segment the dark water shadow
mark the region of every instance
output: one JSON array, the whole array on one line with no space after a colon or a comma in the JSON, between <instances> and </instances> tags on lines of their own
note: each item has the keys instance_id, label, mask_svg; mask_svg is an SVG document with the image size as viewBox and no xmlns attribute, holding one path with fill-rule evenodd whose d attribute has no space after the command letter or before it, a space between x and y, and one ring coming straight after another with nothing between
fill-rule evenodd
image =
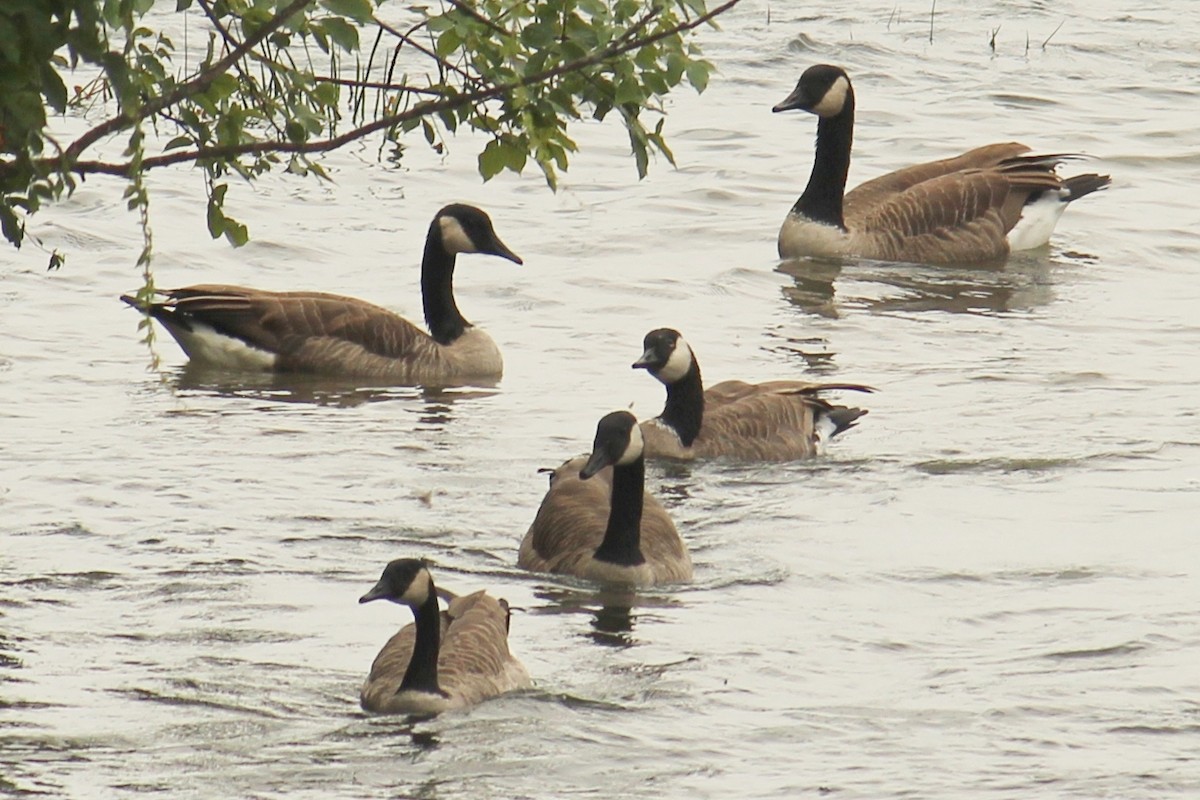
<instances>
[{"instance_id":1,"label":"dark water shadow","mask_svg":"<svg viewBox=\"0 0 1200 800\"><path fill-rule=\"evenodd\" d=\"M943 266L875 261L860 259L826 260L795 259L780 262L775 270L792 278L792 285L782 287L782 294L787 301L805 313L828 318L840 318L846 311L861 310L880 314L937 312L987 315L1028 311L1055 300L1051 271L1057 263L1094 263L1095 257L1079 253L1060 254L1059 259L1051 258L1048 247L1014 255L1001 262L955 266Z\"/></svg>"},{"instance_id":2,"label":"dark water shadow","mask_svg":"<svg viewBox=\"0 0 1200 800\"><path fill-rule=\"evenodd\" d=\"M646 594L634 587L611 585L587 588L540 586L533 594L545 604L528 610L532 614L582 614L588 616L589 628L581 636L602 647L625 649L640 644L635 634L639 615L635 611L640 608L666 608L678 605L678 601L660 594Z\"/></svg>"},{"instance_id":3,"label":"dark water shadow","mask_svg":"<svg viewBox=\"0 0 1200 800\"><path fill-rule=\"evenodd\" d=\"M470 384L435 386L408 386L357 376L331 376L290 373L250 372L220 369L190 362L166 374L167 381L182 396L221 396L277 403L307 404L330 407L354 407L369 403L397 400L420 400L430 405L433 423L439 421L439 406L448 414L450 404L461 400L495 396L498 392L497 382L474 382Z\"/></svg>"}]
</instances>

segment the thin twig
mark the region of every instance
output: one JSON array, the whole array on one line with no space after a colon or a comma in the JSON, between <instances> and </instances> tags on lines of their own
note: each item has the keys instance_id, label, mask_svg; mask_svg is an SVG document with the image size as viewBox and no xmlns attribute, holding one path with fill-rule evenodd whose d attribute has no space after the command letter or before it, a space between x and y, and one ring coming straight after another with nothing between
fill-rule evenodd
<instances>
[{"instance_id":1,"label":"thin twig","mask_svg":"<svg viewBox=\"0 0 1200 800\"><path fill-rule=\"evenodd\" d=\"M932 44L934 40L934 17L936 5L936 0L932 0L930 15L930 24L929 43Z\"/></svg>"},{"instance_id":2,"label":"thin twig","mask_svg":"<svg viewBox=\"0 0 1200 800\"><path fill-rule=\"evenodd\" d=\"M436 89L418 87L413 85L384 82L368 81L357 79L327 77L323 76L313 76L313 82L318 83L329 83L341 86L351 87L355 89L369 89L404 92L439 96L443 93Z\"/></svg>"},{"instance_id":3,"label":"thin twig","mask_svg":"<svg viewBox=\"0 0 1200 800\"><path fill-rule=\"evenodd\" d=\"M1066 21L1065 17L1054 30L1046 39L1042 44L1041 47L1044 50L1049 42L1058 31L1062 28Z\"/></svg>"},{"instance_id":4,"label":"thin twig","mask_svg":"<svg viewBox=\"0 0 1200 800\"><path fill-rule=\"evenodd\" d=\"M208 0L197 0L198 4L209 21L219 33L226 44L229 51L237 48L237 42L230 31L221 23ZM258 85L243 67L240 59L232 65L242 78L244 85L248 88L250 96L256 100L261 106L266 107L268 102L261 92ZM275 120L272 117L269 122L279 135L284 133ZM251 50L250 55L254 55Z\"/></svg>"},{"instance_id":5,"label":"thin twig","mask_svg":"<svg viewBox=\"0 0 1200 800\"><path fill-rule=\"evenodd\" d=\"M445 0L451 5L496 32L505 37L512 37L512 33L481 14L477 11L459 0Z\"/></svg>"},{"instance_id":6,"label":"thin twig","mask_svg":"<svg viewBox=\"0 0 1200 800\"><path fill-rule=\"evenodd\" d=\"M406 34L393 27L377 18L373 18L374 22L400 40L402 44L407 44L438 63L441 67L455 72L465 79L473 82L477 81L479 77L473 76L440 56L432 49L420 44L410 35L423 27L423 23L416 25Z\"/></svg>"}]
</instances>

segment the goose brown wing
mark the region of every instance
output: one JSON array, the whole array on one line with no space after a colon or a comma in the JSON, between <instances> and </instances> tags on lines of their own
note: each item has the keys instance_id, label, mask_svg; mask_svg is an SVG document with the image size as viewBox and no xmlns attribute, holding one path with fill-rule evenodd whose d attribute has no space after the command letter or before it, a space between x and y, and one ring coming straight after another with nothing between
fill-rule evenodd
<instances>
[{"instance_id":1,"label":"goose brown wing","mask_svg":"<svg viewBox=\"0 0 1200 800\"><path fill-rule=\"evenodd\" d=\"M702 429L692 447L703 457L729 457L768 460L782 460L809 456L815 453L814 424L818 413L830 411L835 407L816 395L822 390L846 390L872 392L872 388L861 384L813 383L780 380L754 384L730 381L716 385L706 392L706 409ZM729 387L729 391L717 391L721 402L709 402L709 392L723 389Z\"/></svg>"},{"instance_id":2,"label":"goose brown wing","mask_svg":"<svg viewBox=\"0 0 1200 800\"><path fill-rule=\"evenodd\" d=\"M653 571L655 583L686 581L693 579L693 570L689 552L677 529L666 510L656 498L647 494L644 499L640 546L644 558Z\"/></svg>"},{"instance_id":3,"label":"goose brown wing","mask_svg":"<svg viewBox=\"0 0 1200 800\"><path fill-rule=\"evenodd\" d=\"M1007 159L1013 158L1029 151L1027 146L1014 142L984 145L957 156L906 167L865 182L846 194L843 209L844 217L848 220L869 214L871 209L898 194L926 181L972 169L984 169L997 166Z\"/></svg>"},{"instance_id":4,"label":"goose brown wing","mask_svg":"<svg viewBox=\"0 0 1200 800\"><path fill-rule=\"evenodd\" d=\"M454 599L446 616L450 619L449 627L443 631L438 667L440 687L450 695L468 704L528 684L528 675L511 654L508 645L508 608L503 602L482 591Z\"/></svg>"},{"instance_id":5,"label":"goose brown wing","mask_svg":"<svg viewBox=\"0 0 1200 800\"><path fill-rule=\"evenodd\" d=\"M764 393L750 395L706 412L700 433L692 447L703 457L731 457L770 460L809 456L814 453L813 428L819 401L804 393Z\"/></svg>"},{"instance_id":6,"label":"goose brown wing","mask_svg":"<svg viewBox=\"0 0 1200 800\"><path fill-rule=\"evenodd\" d=\"M704 394L706 409L710 410L725 404L735 402L743 398L760 394L781 394L814 393L826 390L841 390L870 392L875 391L871 387L859 384L843 383L814 383L792 380L780 380L757 383L750 383L738 380L727 380L706 388Z\"/></svg>"},{"instance_id":7,"label":"goose brown wing","mask_svg":"<svg viewBox=\"0 0 1200 800\"><path fill-rule=\"evenodd\" d=\"M575 571L590 558L603 540L609 512L612 483L612 470L608 467L587 480L579 479L579 472L587 462L586 456L567 461L554 472L550 486L520 546L518 564L522 568L541 571Z\"/></svg>"},{"instance_id":8,"label":"goose brown wing","mask_svg":"<svg viewBox=\"0 0 1200 800\"><path fill-rule=\"evenodd\" d=\"M241 287L218 285L199 285L167 291L168 304L183 316L201 322L261 349L292 357L302 348L318 346L320 340L327 340L325 347L337 349L339 342L384 358L404 358L420 350L422 345L433 342L430 337L410 322L388 310L355 298L316 292L269 292Z\"/></svg>"},{"instance_id":9,"label":"goose brown wing","mask_svg":"<svg viewBox=\"0 0 1200 800\"><path fill-rule=\"evenodd\" d=\"M876 258L928 262L979 261L1006 256L1008 251L1007 234L1018 221L1025 202L1035 192L1058 188L1062 183L1052 169L1021 159L993 168L954 173L920 183L877 205L864 217L846 220L851 237L869 239L873 246L866 250Z\"/></svg>"}]
</instances>

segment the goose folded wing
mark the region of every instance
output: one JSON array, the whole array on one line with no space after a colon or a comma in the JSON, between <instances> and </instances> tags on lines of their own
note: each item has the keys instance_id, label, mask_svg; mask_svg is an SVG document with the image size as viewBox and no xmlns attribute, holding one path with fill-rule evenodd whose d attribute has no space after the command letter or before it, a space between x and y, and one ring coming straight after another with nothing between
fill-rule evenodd
<instances>
[{"instance_id":1,"label":"goose folded wing","mask_svg":"<svg viewBox=\"0 0 1200 800\"><path fill-rule=\"evenodd\" d=\"M827 390L839 390L873 392L873 388L861 384L841 383L815 383L792 380L781 380L767 381L753 384L737 380L727 380L706 388L704 393L706 406L710 412L721 406L756 395L771 395L814 394Z\"/></svg>"},{"instance_id":2,"label":"goose folded wing","mask_svg":"<svg viewBox=\"0 0 1200 800\"><path fill-rule=\"evenodd\" d=\"M321 340L329 340L327 347L342 342L383 358L402 358L416 351L429 337L416 326L388 310L357 299L316 292L266 292L226 286L202 285L168 292L174 307L191 318L233 335L258 348L287 355Z\"/></svg>"},{"instance_id":3,"label":"goose folded wing","mask_svg":"<svg viewBox=\"0 0 1200 800\"><path fill-rule=\"evenodd\" d=\"M520 565L528 569L541 570L569 570L586 562L602 542L610 507L612 472L608 467L586 481L579 478L577 473L586 461L579 459L560 468L540 506L522 544Z\"/></svg>"},{"instance_id":4,"label":"goose folded wing","mask_svg":"<svg viewBox=\"0 0 1200 800\"><path fill-rule=\"evenodd\" d=\"M976 261L1008 254L1006 236L1019 219L1023 206L1032 192L1056 187L1060 183L1052 172L1013 175L999 168L956 173L921 183L879 205L863 219L857 221L853 234L873 237L877 241L879 257L895 260L926 261Z\"/></svg>"},{"instance_id":5,"label":"goose folded wing","mask_svg":"<svg viewBox=\"0 0 1200 800\"><path fill-rule=\"evenodd\" d=\"M452 610L453 618L442 642L442 655L439 661L439 682L443 689L453 694L463 694L466 700L473 702L512 688L499 682L505 675L511 657L507 641L508 611L500 602L483 591L456 600L456 608Z\"/></svg>"},{"instance_id":6,"label":"goose folded wing","mask_svg":"<svg viewBox=\"0 0 1200 800\"><path fill-rule=\"evenodd\" d=\"M863 183L847 193L844 199L844 214L846 219L857 219L869 214L874 207L921 183L968 170L991 168L1029 151L1028 147L1015 141L982 146L953 157L902 168Z\"/></svg>"}]
</instances>

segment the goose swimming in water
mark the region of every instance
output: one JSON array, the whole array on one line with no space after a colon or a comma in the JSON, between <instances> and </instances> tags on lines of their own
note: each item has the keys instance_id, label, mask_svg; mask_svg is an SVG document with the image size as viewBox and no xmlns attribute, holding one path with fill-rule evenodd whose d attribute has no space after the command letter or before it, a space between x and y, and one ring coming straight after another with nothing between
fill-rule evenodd
<instances>
[{"instance_id":1,"label":"goose swimming in water","mask_svg":"<svg viewBox=\"0 0 1200 800\"><path fill-rule=\"evenodd\" d=\"M668 392L665 407L657 418L640 423L647 457L686 459L723 457L744 460L789 460L815 456L828 440L854 425L867 410L833 405L818 395L829 390L875 391L862 384L829 383L825 384L786 380L753 384L734 380L721 382L705 390L695 354L678 331L664 327L647 333L642 356L631 367L645 370L664 384Z\"/></svg>"},{"instance_id":2,"label":"goose swimming in water","mask_svg":"<svg viewBox=\"0 0 1200 800\"><path fill-rule=\"evenodd\" d=\"M567 574L598 581L638 585L692 580L693 571L689 553L666 509L644 489L644 463L641 431L633 414L617 410L599 420L591 455L567 461L552 472L549 488L519 549L518 566L534 571Z\"/></svg>"},{"instance_id":3,"label":"goose swimming in water","mask_svg":"<svg viewBox=\"0 0 1200 800\"><path fill-rule=\"evenodd\" d=\"M1112 183L1108 175L1084 174L1063 179L1055 171L1059 163L1078 156L1062 155L1031 155L1028 146L1013 142L987 145L950 158L900 169L845 192L854 126L855 94L845 70L828 64L807 68L791 94L772 109L776 112L799 109L818 116L815 159L808 185L781 226L778 243L780 258L853 256L881 260L932 263L965 263L1001 260L1011 252L1045 246L1066 205Z\"/></svg>"},{"instance_id":4,"label":"goose swimming in water","mask_svg":"<svg viewBox=\"0 0 1200 800\"><path fill-rule=\"evenodd\" d=\"M506 603L480 591L462 597L450 594L447 611L439 611L438 594L426 564L418 559L399 559L388 563L376 585L359 599L360 604L381 599L411 607L416 619L390 638L375 659L359 696L363 710L381 713L431 714L472 705L490 697L532 685L525 667L508 650L509 609Z\"/></svg>"},{"instance_id":5,"label":"goose swimming in water","mask_svg":"<svg viewBox=\"0 0 1200 800\"><path fill-rule=\"evenodd\" d=\"M421 270L421 287L428 334L397 314L360 299L317 292L277 292L227 285L198 285L161 292L167 300L148 304L128 294L121 299L162 323L193 361L233 369L362 376L408 384L437 384L499 379L504 369L499 349L490 337L464 319L455 302L452 283L458 253L487 253L521 264L522 260L499 239L486 212L471 206L453 203L440 210L429 227Z\"/></svg>"}]
</instances>

